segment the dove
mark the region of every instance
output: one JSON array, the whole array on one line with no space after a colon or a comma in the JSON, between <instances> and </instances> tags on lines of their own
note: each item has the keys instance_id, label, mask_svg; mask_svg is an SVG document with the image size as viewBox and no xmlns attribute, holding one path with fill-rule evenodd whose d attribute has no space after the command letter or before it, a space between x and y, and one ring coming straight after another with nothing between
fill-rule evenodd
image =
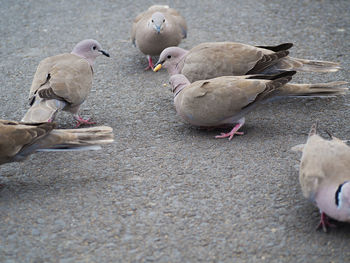
<instances>
[{"instance_id":1,"label":"dove","mask_svg":"<svg viewBox=\"0 0 350 263\"><path fill-rule=\"evenodd\" d=\"M321 216L320 222L317 228L322 228L326 233L328 226L333 226L329 221L328 216L336 220L350 223L350 147L343 141L335 137L331 136L331 140L326 140L317 134L317 122L311 128L306 144L301 147L302 155L299 171L299 180L304 197L312 201L319 209Z\"/></svg>"},{"instance_id":2,"label":"dove","mask_svg":"<svg viewBox=\"0 0 350 263\"><path fill-rule=\"evenodd\" d=\"M229 138L230 141L235 134L243 135L243 133L238 131L245 123L245 115L254 109L259 105L274 100L286 97L313 97L334 96L340 94L344 94L348 89L337 86L345 84L347 82L335 82L334 86L328 87L320 85L320 87L303 84L287 84L296 72L294 71L287 71L276 75L267 76L261 75L253 76L225 76L206 80L202 80L191 83L184 75L178 74L171 76L169 81L174 95L174 102L176 110L180 117L187 122L195 126L206 127L215 127L235 124L234 128L228 133L223 133L215 138Z\"/></svg>"},{"instance_id":3,"label":"dove","mask_svg":"<svg viewBox=\"0 0 350 263\"><path fill-rule=\"evenodd\" d=\"M94 124L84 119L78 113L80 106L86 99L89 94L92 87L93 71L92 67L96 58L101 55L109 57L109 54L103 50L101 46L96 40L91 39L87 39L80 42L76 45L71 53L66 53L46 58L40 62L33 79L29 96L29 101L30 107L22 119L22 122L33 123L52 122L60 109L72 113L77 122L77 127L81 124Z\"/></svg>"},{"instance_id":4,"label":"dove","mask_svg":"<svg viewBox=\"0 0 350 263\"><path fill-rule=\"evenodd\" d=\"M295 58L289 56L289 49L294 45L291 43L286 43L276 46L254 46L232 42L210 42L200 44L194 47L190 51L177 47L169 47L162 51L158 61L155 66L154 71L158 71L163 67L167 69L169 75L182 74L186 76L191 83L198 80L209 79L222 76L235 76L257 74L273 74L288 70L289 71L320 72L334 72L340 69L339 64L334 62L310 60Z\"/></svg>"},{"instance_id":5,"label":"dove","mask_svg":"<svg viewBox=\"0 0 350 263\"><path fill-rule=\"evenodd\" d=\"M38 151L61 151L84 150L97 150L101 148L99 145L113 142L113 131L111 127L105 126L87 128L73 129L54 129L56 124L51 122L39 123L27 123L5 120L0 120L0 165L6 163L23 161L31 154Z\"/></svg>"},{"instance_id":6,"label":"dove","mask_svg":"<svg viewBox=\"0 0 350 263\"><path fill-rule=\"evenodd\" d=\"M162 5L153 5L147 10L137 16L133 22L131 35L132 43L139 48L141 52L147 55L148 63L148 67L144 70L153 69L154 67L151 56L159 55L165 48L172 46L177 46L183 38L186 38L187 34L187 25L185 19L174 9L168 7L170 6Z\"/></svg>"}]
</instances>

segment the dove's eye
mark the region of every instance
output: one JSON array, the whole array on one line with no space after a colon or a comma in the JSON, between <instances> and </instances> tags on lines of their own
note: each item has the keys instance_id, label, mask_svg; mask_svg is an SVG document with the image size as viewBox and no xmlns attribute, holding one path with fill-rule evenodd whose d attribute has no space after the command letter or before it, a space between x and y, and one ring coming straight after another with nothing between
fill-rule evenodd
<instances>
[{"instance_id":1,"label":"dove's eye","mask_svg":"<svg viewBox=\"0 0 350 263\"><path fill-rule=\"evenodd\" d=\"M93 46L93 50L96 50L96 46Z\"/></svg>"},{"instance_id":2,"label":"dove's eye","mask_svg":"<svg viewBox=\"0 0 350 263\"><path fill-rule=\"evenodd\" d=\"M153 23L154 21L152 18L151 22Z\"/></svg>"},{"instance_id":3,"label":"dove's eye","mask_svg":"<svg viewBox=\"0 0 350 263\"><path fill-rule=\"evenodd\" d=\"M167 58L170 59L171 57L171 55L168 55Z\"/></svg>"},{"instance_id":4,"label":"dove's eye","mask_svg":"<svg viewBox=\"0 0 350 263\"><path fill-rule=\"evenodd\" d=\"M163 19L163 24L165 21L165 19Z\"/></svg>"}]
</instances>

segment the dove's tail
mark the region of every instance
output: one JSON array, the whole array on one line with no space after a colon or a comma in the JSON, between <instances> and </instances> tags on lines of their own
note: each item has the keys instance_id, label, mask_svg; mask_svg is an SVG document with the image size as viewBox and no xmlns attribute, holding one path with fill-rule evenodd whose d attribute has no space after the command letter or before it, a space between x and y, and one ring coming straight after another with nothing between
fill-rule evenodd
<instances>
[{"instance_id":1,"label":"dove's tail","mask_svg":"<svg viewBox=\"0 0 350 263\"><path fill-rule=\"evenodd\" d=\"M55 129L50 132L46 137L41 140L37 146L37 151L65 151L96 150L101 149L100 144L106 144L114 142L113 135L113 128L106 126L98 126L100 127L95 127L75 129Z\"/></svg>"},{"instance_id":2,"label":"dove's tail","mask_svg":"<svg viewBox=\"0 0 350 263\"><path fill-rule=\"evenodd\" d=\"M38 123L32 125L38 126L39 129L31 131L36 133L37 137L33 142L23 146L23 148L11 159L5 162L17 161L21 161L31 154L37 151L72 151L95 150L101 149L100 145L114 142L113 135L113 128L105 126L76 129L53 129L55 123L44 123L40 124Z\"/></svg>"},{"instance_id":3,"label":"dove's tail","mask_svg":"<svg viewBox=\"0 0 350 263\"><path fill-rule=\"evenodd\" d=\"M34 102L28 110L24 116L21 121L23 122L30 123L37 123L50 122L54 120L55 116L59 110L61 110L68 104L63 101L54 99L52 99L48 100L37 97Z\"/></svg>"},{"instance_id":4,"label":"dove's tail","mask_svg":"<svg viewBox=\"0 0 350 263\"><path fill-rule=\"evenodd\" d=\"M311 127L309 132L308 137L309 138L314 135L317 135L318 134L317 129L318 131L318 121L316 121ZM292 151L297 152L303 152L304 148L306 144L298 144L300 145L296 145L291 148Z\"/></svg>"},{"instance_id":5,"label":"dove's tail","mask_svg":"<svg viewBox=\"0 0 350 263\"><path fill-rule=\"evenodd\" d=\"M280 89L280 96L297 97L331 97L344 94L348 91L348 87L340 87L348 84L348 82L342 81L336 81L334 82L325 83L309 84L301 84L287 83L284 87Z\"/></svg>"},{"instance_id":6,"label":"dove's tail","mask_svg":"<svg viewBox=\"0 0 350 263\"><path fill-rule=\"evenodd\" d=\"M307 72L335 72L341 69L340 64L335 62L325 61L312 60L302 59L290 57L285 57L278 62L277 68L282 69L289 70L293 70Z\"/></svg>"},{"instance_id":7,"label":"dove's tail","mask_svg":"<svg viewBox=\"0 0 350 263\"><path fill-rule=\"evenodd\" d=\"M310 129L308 137L310 137L317 134L318 124L318 122L315 122L311 127L311 129Z\"/></svg>"}]
</instances>

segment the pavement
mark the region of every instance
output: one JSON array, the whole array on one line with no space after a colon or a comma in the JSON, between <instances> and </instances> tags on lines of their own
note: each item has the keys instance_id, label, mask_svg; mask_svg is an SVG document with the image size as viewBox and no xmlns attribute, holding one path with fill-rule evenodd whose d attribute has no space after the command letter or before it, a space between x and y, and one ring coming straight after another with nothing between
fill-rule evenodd
<instances>
[{"instance_id":1,"label":"pavement","mask_svg":"<svg viewBox=\"0 0 350 263\"><path fill-rule=\"evenodd\" d=\"M243 130L246 134L232 139L213 139L220 131L199 130L181 122L173 107L173 96L169 89L167 72L163 70L157 73L142 70L147 64L145 56L132 46L129 40L133 17L154 3L145 0L133 1L100 0L54 1L35 0L15 1L0 0L0 95L0 118L20 120L28 108L27 98L32 79L39 61L46 57L70 51L78 41L88 38L97 39L112 58L100 57L96 61L93 89L82 109L82 115L114 128L115 142L99 151L64 153L37 153L24 162L0 166L0 182L3 186L0 191L0 262L293 262L350 262L350 226L342 223L327 233L315 230L319 220L317 208L302 196L298 180L298 166L300 155L290 151L291 146L305 142L311 124L318 120L322 129L326 129L341 139L350 139L349 112L349 95L336 98L318 99L290 99L265 105L248 115ZM200 1L164 1L178 10L187 20L189 29L188 38L179 45L186 48L208 41L233 41L259 45L272 45L293 41L291 56L340 62L344 69L336 73L320 74L297 73L292 82L311 83L350 79L350 2L346 0L292 1L272 0ZM72 115L61 112L56 119L62 129L74 127Z\"/></svg>"}]
</instances>

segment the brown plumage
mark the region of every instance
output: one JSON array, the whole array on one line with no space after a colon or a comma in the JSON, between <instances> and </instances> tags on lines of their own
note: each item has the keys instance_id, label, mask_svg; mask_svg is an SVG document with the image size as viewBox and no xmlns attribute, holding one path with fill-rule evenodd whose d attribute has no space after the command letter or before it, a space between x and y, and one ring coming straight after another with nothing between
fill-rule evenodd
<instances>
[{"instance_id":1,"label":"brown plumage","mask_svg":"<svg viewBox=\"0 0 350 263\"><path fill-rule=\"evenodd\" d=\"M299 179L303 195L310 200L320 209L321 217L319 227L322 227L325 232L331 224L328 222L327 215L340 221L350 222L350 147L344 142L339 139L332 136L331 140L325 140L317 134L317 126L315 123L312 127L306 144L302 148L302 155L299 174Z\"/></svg>"},{"instance_id":2,"label":"brown plumage","mask_svg":"<svg viewBox=\"0 0 350 263\"><path fill-rule=\"evenodd\" d=\"M71 150L98 149L97 145L109 143L113 142L113 137L112 128L105 126L95 127L80 129L55 129L55 123L44 123L30 124L5 120L0 120L0 164L24 160L29 155L37 151Z\"/></svg>"},{"instance_id":3,"label":"brown plumage","mask_svg":"<svg viewBox=\"0 0 350 263\"><path fill-rule=\"evenodd\" d=\"M244 123L244 116L263 102L267 102L276 99L285 97L314 96L332 96L342 94L346 92L348 88L336 87L344 82L334 83L334 87L327 87L299 84L287 84L291 79L295 71L289 72L288 71L276 75L270 76L259 75L255 76L226 76L205 80L196 81L191 84L185 76L180 74L171 76L170 80L175 96L174 101L177 112L185 121L196 126L207 127L219 126L226 124L237 124L234 129L236 130L222 136L232 138L232 137Z\"/></svg>"},{"instance_id":4,"label":"brown plumage","mask_svg":"<svg viewBox=\"0 0 350 263\"><path fill-rule=\"evenodd\" d=\"M187 34L187 26L184 19L175 9L160 5L154 5L147 10L140 14L134 19L132 28L131 37L133 43L139 48L141 52L148 56L149 62L149 66L153 68L153 64L150 57L151 56L159 55L165 48L172 46L177 46Z\"/></svg>"},{"instance_id":5,"label":"brown plumage","mask_svg":"<svg viewBox=\"0 0 350 263\"><path fill-rule=\"evenodd\" d=\"M53 121L57 112L61 110L67 111L73 114L79 125L83 123L87 124L91 123L81 118L78 113L80 105L85 101L89 94L92 87L92 81L93 75L92 66L96 58L101 55L110 56L107 52L103 51L100 44L96 40L88 39L80 42L76 45L71 53L66 53L46 58L40 62L33 79L29 95L29 101L30 107L25 115L22 119L23 122L37 123Z\"/></svg>"},{"instance_id":6,"label":"brown plumage","mask_svg":"<svg viewBox=\"0 0 350 263\"><path fill-rule=\"evenodd\" d=\"M53 120L58 110L62 109L75 114L90 92L92 85L92 79L93 75L91 67L86 59L73 54L68 53L46 58L42 61L41 61L34 76L30 91L29 98L31 105L30 109L22 119L23 122L42 122L50 120ZM53 101L53 99L57 100L59 101Z\"/></svg>"},{"instance_id":7,"label":"brown plumage","mask_svg":"<svg viewBox=\"0 0 350 263\"><path fill-rule=\"evenodd\" d=\"M232 42L210 42L197 45L188 51L177 47L170 47L164 50L161 54L157 64L167 69L170 75L179 74L185 75L191 82L223 76L237 76L251 74L272 74L288 70L311 72L335 72L340 68L339 64L334 62L309 60L290 57L288 49L292 47L292 43L287 43L276 46L253 46L245 44Z\"/></svg>"}]
</instances>

